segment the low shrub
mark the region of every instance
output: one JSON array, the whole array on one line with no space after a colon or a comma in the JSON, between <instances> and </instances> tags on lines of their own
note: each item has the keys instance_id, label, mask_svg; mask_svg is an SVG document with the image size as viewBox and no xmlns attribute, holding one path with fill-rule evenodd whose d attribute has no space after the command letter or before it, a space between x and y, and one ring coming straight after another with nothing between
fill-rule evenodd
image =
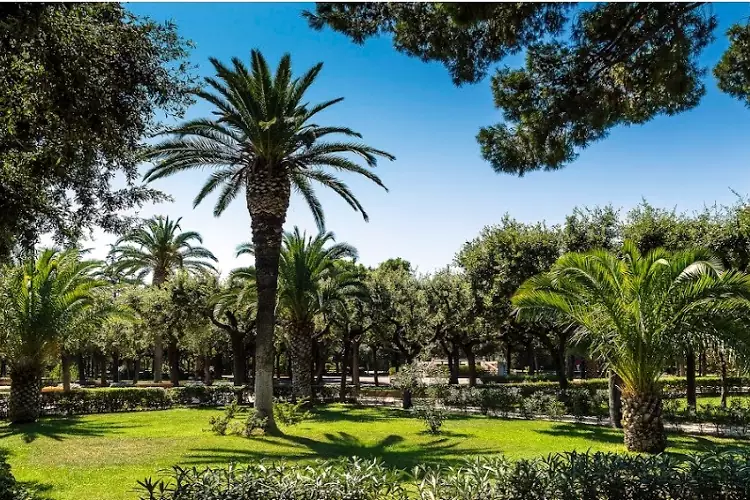
<instances>
[{"instance_id":1,"label":"low shrub","mask_svg":"<svg viewBox=\"0 0 750 500\"><path fill-rule=\"evenodd\" d=\"M311 419L312 414L308 411L309 405L309 401L305 400L301 400L296 403L285 402L277 400L274 404L273 411L275 420L280 424L286 426L294 426L305 420Z\"/></svg>"},{"instance_id":2,"label":"low shrub","mask_svg":"<svg viewBox=\"0 0 750 500\"><path fill-rule=\"evenodd\" d=\"M727 452L711 452L680 457L665 455L634 455L610 453L563 453L537 459L510 461L503 457L475 457L456 467L421 465L409 472L390 469L378 460L370 461L354 458L341 461L319 461L311 465L280 463L258 463L241 466L230 465L228 469L183 469L175 466L167 478L138 481L140 500L405 500L415 497L420 500L620 500L627 499L650 500L737 500L750 498L750 451L738 450Z\"/></svg>"},{"instance_id":3,"label":"low shrub","mask_svg":"<svg viewBox=\"0 0 750 500\"><path fill-rule=\"evenodd\" d=\"M319 461L311 465L279 463L264 463L241 466L230 465L228 469L183 469L175 466L168 478L154 481L150 478L138 482L140 500L351 500L408 500L408 495L401 483L401 474L393 471L378 460L368 461L356 458L339 461Z\"/></svg>"},{"instance_id":4,"label":"low shrub","mask_svg":"<svg viewBox=\"0 0 750 500\"><path fill-rule=\"evenodd\" d=\"M225 409L223 415L210 417L209 424L213 433L220 435L224 435L228 432L229 425L239 410L239 406L236 400L234 400Z\"/></svg>"},{"instance_id":5,"label":"low shrub","mask_svg":"<svg viewBox=\"0 0 750 500\"><path fill-rule=\"evenodd\" d=\"M446 411L442 406L427 403L419 405L416 409L415 414L424 424L427 429L427 432L435 435L440 434L444 421L446 418Z\"/></svg>"}]
</instances>

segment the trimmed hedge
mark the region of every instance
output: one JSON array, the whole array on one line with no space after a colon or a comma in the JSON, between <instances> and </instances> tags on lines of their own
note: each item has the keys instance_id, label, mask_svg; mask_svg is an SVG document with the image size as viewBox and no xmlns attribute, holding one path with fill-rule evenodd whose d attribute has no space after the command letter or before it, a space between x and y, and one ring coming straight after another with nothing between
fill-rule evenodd
<instances>
[{"instance_id":1,"label":"trimmed hedge","mask_svg":"<svg viewBox=\"0 0 750 500\"><path fill-rule=\"evenodd\" d=\"M538 459L510 461L502 457L493 458L479 457L468 460L461 467L420 466L409 472L391 469L378 460L370 461L355 458L339 461L319 461L312 465L289 463L266 463L232 466L227 469L185 469L174 467L169 477L155 481L150 478L139 482L141 500L351 500L405 500L415 497L422 500L625 500L736 500L750 498L750 453L745 450L720 453L695 454L680 458L664 455L649 456L608 453L561 453Z\"/></svg>"},{"instance_id":2,"label":"trimmed hedge","mask_svg":"<svg viewBox=\"0 0 750 500\"><path fill-rule=\"evenodd\" d=\"M169 409L178 406L223 406L236 399L241 403L249 402L252 395L252 388L245 386L218 385L210 386L199 385L165 388L149 387L105 388L77 389L65 394L60 390L49 390L41 392L42 416L63 416L130 411ZM329 385L317 388L318 399L325 402L334 400L338 395L338 386ZM0 418L7 418L9 393L0 393ZM287 386L278 386L273 389L276 396L283 399L289 397L291 388Z\"/></svg>"}]
</instances>

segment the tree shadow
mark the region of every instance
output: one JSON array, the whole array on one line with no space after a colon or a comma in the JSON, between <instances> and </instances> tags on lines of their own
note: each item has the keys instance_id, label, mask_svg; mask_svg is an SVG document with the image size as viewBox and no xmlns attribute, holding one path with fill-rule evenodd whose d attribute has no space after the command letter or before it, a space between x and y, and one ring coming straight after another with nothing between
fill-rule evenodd
<instances>
[{"instance_id":1,"label":"tree shadow","mask_svg":"<svg viewBox=\"0 0 750 500\"><path fill-rule=\"evenodd\" d=\"M313 409L313 420L320 422L339 422L343 421L352 422L371 422L384 420L392 418L402 418L406 415L403 410L395 408L380 409L376 412L373 412L371 407L358 405L324 407L317 407Z\"/></svg>"},{"instance_id":2,"label":"tree shadow","mask_svg":"<svg viewBox=\"0 0 750 500\"><path fill-rule=\"evenodd\" d=\"M271 459L289 461L308 460L314 458L331 459L357 456L366 459L380 459L389 467L404 469L410 468L419 464L432 463L446 465L458 465L466 455L490 455L497 454L498 450L475 448L454 449L461 441L449 439L449 435L438 436L427 442L416 443L412 446L401 446L406 439L401 435L391 434L374 443L366 443L357 437L345 432L324 433L324 439L318 440L296 435L285 435L257 438L270 445L274 445L279 448L279 453L273 454L267 450L240 450L228 448L194 449L186 465L214 464L218 462L235 462L239 463Z\"/></svg>"},{"instance_id":3,"label":"tree shadow","mask_svg":"<svg viewBox=\"0 0 750 500\"><path fill-rule=\"evenodd\" d=\"M550 429L541 429L535 430L535 432L555 437L565 437L612 444L622 444L623 440L622 431L608 427L582 424L563 423L553 425Z\"/></svg>"},{"instance_id":4,"label":"tree shadow","mask_svg":"<svg viewBox=\"0 0 750 500\"><path fill-rule=\"evenodd\" d=\"M669 432L666 454L684 458L689 453L713 451L750 450L750 442L725 439L717 441L701 436L682 433ZM554 425L551 429L536 430L536 432L556 437L566 437L611 444L623 444L623 435L622 430L609 427L582 424L563 423ZM670 451L670 448L678 448L684 451Z\"/></svg>"},{"instance_id":5,"label":"tree shadow","mask_svg":"<svg viewBox=\"0 0 750 500\"><path fill-rule=\"evenodd\" d=\"M80 436L85 437L96 437L116 433L120 429L134 426L131 424L126 426L118 423L110 423L85 421L78 417L69 417L65 418L57 418L41 419L35 423L21 424L0 424L0 439L19 435L24 442L29 443L40 437L48 438L59 442L68 437Z\"/></svg>"}]
</instances>

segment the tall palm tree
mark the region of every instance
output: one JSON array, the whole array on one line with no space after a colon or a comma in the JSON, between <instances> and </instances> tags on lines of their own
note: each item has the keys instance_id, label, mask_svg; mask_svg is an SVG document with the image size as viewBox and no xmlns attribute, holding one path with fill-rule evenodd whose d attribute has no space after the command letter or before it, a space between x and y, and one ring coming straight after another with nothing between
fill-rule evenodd
<instances>
[{"instance_id":1,"label":"tall palm tree","mask_svg":"<svg viewBox=\"0 0 750 500\"><path fill-rule=\"evenodd\" d=\"M9 360L11 371L11 391L9 405L9 419L15 423L34 422L40 413L40 394L42 377L45 364L56 355L64 334L68 329L80 326L93 300L92 293L107 283L94 278L94 272L101 263L91 260L82 260L78 250L72 249L60 252L49 249L42 251L37 260L29 260L18 266L4 269L0 283L0 347Z\"/></svg>"},{"instance_id":2,"label":"tall palm tree","mask_svg":"<svg viewBox=\"0 0 750 500\"><path fill-rule=\"evenodd\" d=\"M297 79L292 76L290 55L283 56L274 75L260 51L252 50L250 70L239 58L233 58L231 68L211 58L217 77L205 79L209 89L196 94L215 106L214 118L189 121L169 131L173 137L152 148L145 156L156 163L144 176L148 182L185 170L208 167L216 169L193 201L196 206L209 194L221 189L213 212L218 217L243 190L251 220L257 278L257 340L255 398L257 411L269 419L269 429L273 429L273 348L278 268L283 228L292 190L301 194L310 208L321 232L324 227L324 213L313 188L313 182L330 188L367 219L365 211L346 184L331 174L330 170L357 173L386 188L377 176L353 160L350 155L361 158L368 167L375 167L378 157L394 159L391 155L358 142L326 141L331 136L360 139L361 135L346 127L318 125L311 121L322 111L340 102L339 98L312 105L307 104L305 95L321 71L323 64L317 64Z\"/></svg>"},{"instance_id":3,"label":"tall palm tree","mask_svg":"<svg viewBox=\"0 0 750 500\"><path fill-rule=\"evenodd\" d=\"M301 399L312 399L312 347L316 318L331 308L334 302L343 300L350 293L354 293L363 287L355 274L336 265L344 258L357 258L356 249L345 243L335 243L333 233L319 233L316 237L308 236L295 227L293 231L284 233L279 265L278 306L286 324L292 369L293 397ZM231 273L234 279L242 277L247 279L258 272L251 268L241 268ZM252 253L252 245L245 244L238 247L238 253Z\"/></svg>"},{"instance_id":4,"label":"tall palm tree","mask_svg":"<svg viewBox=\"0 0 750 500\"><path fill-rule=\"evenodd\" d=\"M675 350L675 339L685 330L694 331L699 324L709 333L708 323L730 315L748 315L750 294L750 276L738 271L723 271L719 262L704 250L688 250L671 254L660 248L642 255L631 242L625 242L620 256L604 250L585 253L570 253L561 257L548 272L531 278L520 287L512 300L521 317L553 317L564 324L576 327L578 339L585 339L622 380L623 424L627 449L635 451L662 452L666 446L666 437L661 416L661 397L658 381ZM746 339L735 338L736 331L727 331L716 328L712 334L724 337L727 342L745 345Z\"/></svg>"},{"instance_id":5,"label":"tall palm tree","mask_svg":"<svg viewBox=\"0 0 750 500\"><path fill-rule=\"evenodd\" d=\"M181 219L172 220L168 217L156 216L145 221L144 225L123 236L117 240L110 253L115 272L135 275L139 282L151 273L152 285L159 286L165 283L175 270L182 269L195 272L217 271L210 261L216 262L217 258L207 249L201 246L195 246L193 242L203 243L201 235L194 231L183 231L180 225ZM162 382L163 348L163 340L157 334L154 345L154 382Z\"/></svg>"}]
</instances>

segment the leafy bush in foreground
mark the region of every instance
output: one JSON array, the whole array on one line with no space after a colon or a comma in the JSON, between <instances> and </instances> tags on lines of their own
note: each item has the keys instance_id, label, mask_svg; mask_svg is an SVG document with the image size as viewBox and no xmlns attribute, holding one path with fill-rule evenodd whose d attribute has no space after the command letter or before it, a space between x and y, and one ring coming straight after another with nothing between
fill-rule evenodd
<instances>
[{"instance_id":1,"label":"leafy bush in foreground","mask_svg":"<svg viewBox=\"0 0 750 500\"><path fill-rule=\"evenodd\" d=\"M183 469L175 466L168 481L147 479L139 482L141 500L352 500L407 500L407 495L401 483L399 474L388 469L379 462L353 458L345 461L318 462L310 466L283 463L253 464L245 466L231 466L227 469Z\"/></svg>"},{"instance_id":2,"label":"leafy bush in foreground","mask_svg":"<svg viewBox=\"0 0 750 500\"><path fill-rule=\"evenodd\" d=\"M146 480L139 482L142 500L406 500L413 491L419 500L737 500L750 498L750 451L695 454L681 459L665 455L632 455L609 453L572 453L556 454L540 459L510 461L502 457L470 459L461 467L418 466L410 473L391 469L379 461L365 461L357 458L332 462L319 461L309 466L294 464L253 464L222 469L183 469L175 466L166 480Z\"/></svg>"},{"instance_id":3,"label":"leafy bush in foreground","mask_svg":"<svg viewBox=\"0 0 750 500\"><path fill-rule=\"evenodd\" d=\"M17 483L11 472L10 466L6 463L4 458L0 454L0 500L33 500L34 496L32 495Z\"/></svg>"}]
</instances>

